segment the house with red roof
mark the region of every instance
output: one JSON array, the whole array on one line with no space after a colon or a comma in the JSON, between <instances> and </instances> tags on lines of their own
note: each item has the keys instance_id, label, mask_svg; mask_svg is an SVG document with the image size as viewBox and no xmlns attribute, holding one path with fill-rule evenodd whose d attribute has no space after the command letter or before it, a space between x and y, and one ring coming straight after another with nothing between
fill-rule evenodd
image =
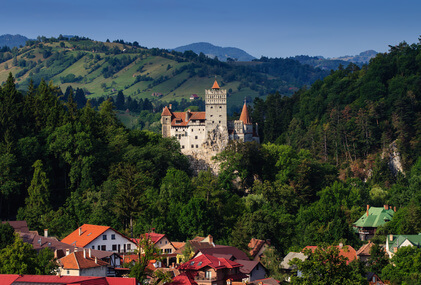
<instances>
[{"instance_id":1,"label":"house with red roof","mask_svg":"<svg viewBox=\"0 0 421 285\"><path fill-rule=\"evenodd\" d=\"M88 224L84 224L63 239L61 242L80 248L88 248L100 250L105 251L110 251L118 253L122 253L131 252L135 250L137 246L133 241L117 231L108 226L101 226Z\"/></svg>"},{"instance_id":2,"label":"house with red roof","mask_svg":"<svg viewBox=\"0 0 421 285\"><path fill-rule=\"evenodd\" d=\"M107 275L109 263L103 261L97 257L92 255L92 249L87 250L83 249L82 251L76 251L67 255L63 257L58 260L59 267L58 268L58 274L64 276L97 276L106 277Z\"/></svg>"},{"instance_id":3,"label":"house with red roof","mask_svg":"<svg viewBox=\"0 0 421 285\"><path fill-rule=\"evenodd\" d=\"M356 251L352 246L348 245L344 245L341 243L337 246L336 246L339 250L339 255L344 257L347 259L346 263L347 265L354 260L357 259L357 255ZM306 246L303 250L303 251L306 249L310 249L313 253L317 247L318 246Z\"/></svg>"},{"instance_id":4,"label":"house with red roof","mask_svg":"<svg viewBox=\"0 0 421 285\"><path fill-rule=\"evenodd\" d=\"M241 282L243 278L247 278L246 274L242 273L240 269L243 265L225 258L219 258L211 255L203 254L180 265L179 264L178 270L182 273L186 273L195 282L199 285L226 285L228 280L228 282L237 281Z\"/></svg>"},{"instance_id":5,"label":"house with red roof","mask_svg":"<svg viewBox=\"0 0 421 285\"><path fill-rule=\"evenodd\" d=\"M166 266L170 266L171 264L176 262L176 259L177 253L175 253L177 249L176 248L168 238L165 234L159 234L152 231L153 232L142 234L141 237L142 239L146 238L151 240L156 248L160 250L161 255L164 259L164 262ZM134 240L138 245L140 240L140 239L134 239Z\"/></svg>"},{"instance_id":6,"label":"house with red roof","mask_svg":"<svg viewBox=\"0 0 421 285\"><path fill-rule=\"evenodd\" d=\"M261 257L262 256L264 251L270 246L270 240L262 240L254 238L252 238L249 243L248 246L250 250L249 253L252 259L260 261Z\"/></svg>"},{"instance_id":7,"label":"house with red roof","mask_svg":"<svg viewBox=\"0 0 421 285\"><path fill-rule=\"evenodd\" d=\"M134 278L103 277L81 276L76 276L42 275L28 275L6 274L0 274L0 284L4 285L21 284L26 284L24 285L33 284L51 284L68 285L66 284L85 285L137 285L136 279Z\"/></svg>"}]
</instances>

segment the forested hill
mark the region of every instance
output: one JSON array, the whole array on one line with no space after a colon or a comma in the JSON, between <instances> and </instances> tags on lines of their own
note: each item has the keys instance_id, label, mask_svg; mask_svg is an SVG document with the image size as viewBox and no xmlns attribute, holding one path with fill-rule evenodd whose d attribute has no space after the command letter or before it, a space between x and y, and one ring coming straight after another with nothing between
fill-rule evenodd
<instances>
[{"instance_id":1,"label":"forested hill","mask_svg":"<svg viewBox=\"0 0 421 285\"><path fill-rule=\"evenodd\" d=\"M377 55L368 65L361 68L353 64L335 71L325 78L316 82L309 88L303 88L291 97L284 97L278 94L269 95L266 100L256 99L254 103L253 119L259 123L260 134L264 141L290 144L296 149L304 148L309 150L320 159L343 167L347 177L368 178L372 173L374 160L379 159L381 153L389 151L389 146L395 142L402 159L404 168L407 172L420 155L421 145L420 123L421 119L421 44L410 45L403 43L391 48L388 53Z\"/></svg>"},{"instance_id":2,"label":"forested hill","mask_svg":"<svg viewBox=\"0 0 421 285\"><path fill-rule=\"evenodd\" d=\"M198 55L190 51L181 52L163 50L155 48L149 49L140 46L137 42L127 43L122 40L118 40L114 42L98 42L86 38L74 37L69 39L61 35L59 38L51 38L39 37L38 40L28 41L25 47L18 49L10 49L6 47L0 50L0 82L4 82L10 71L15 76L19 90L25 90L28 86L31 78L36 86L43 79L61 87L63 91L70 85L75 89L81 88L88 98L96 98L100 96L116 96L120 90L127 96L138 99L154 99L168 102L174 100L189 99L192 94L202 95L204 89L209 87L216 75L221 86L229 91L230 97L229 104L240 106L246 97L250 102L255 97L265 96L270 93L279 92L285 95L292 95L294 91L305 85L311 85L315 80L323 78L329 73L289 59L278 59L273 63L254 61L250 66L244 65L239 66L208 58L203 54Z\"/></svg>"}]
</instances>

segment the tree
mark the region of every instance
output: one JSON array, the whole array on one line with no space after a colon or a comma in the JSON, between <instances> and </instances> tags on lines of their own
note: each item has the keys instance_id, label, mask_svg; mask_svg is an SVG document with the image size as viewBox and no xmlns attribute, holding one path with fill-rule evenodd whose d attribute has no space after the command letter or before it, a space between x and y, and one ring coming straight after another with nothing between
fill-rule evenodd
<instances>
[{"instance_id":1,"label":"tree","mask_svg":"<svg viewBox=\"0 0 421 285\"><path fill-rule=\"evenodd\" d=\"M15 236L14 235L14 231L13 227L11 227L9 223L4 223L6 224L0 223L0 249L2 249L12 244L14 240Z\"/></svg>"},{"instance_id":2,"label":"tree","mask_svg":"<svg viewBox=\"0 0 421 285\"><path fill-rule=\"evenodd\" d=\"M23 242L21 238L16 235L12 244L4 248L0 252L0 274L36 274L36 267L37 269L36 260L36 253L32 246L32 245Z\"/></svg>"},{"instance_id":3,"label":"tree","mask_svg":"<svg viewBox=\"0 0 421 285\"><path fill-rule=\"evenodd\" d=\"M130 277L135 277L137 281L142 284L148 274L151 274L147 267L151 260L157 260L160 258L159 253L160 255L159 249L155 247L154 243L148 236L144 236L140 238L138 246L139 249L137 253L138 260L131 268Z\"/></svg>"},{"instance_id":4,"label":"tree","mask_svg":"<svg viewBox=\"0 0 421 285\"><path fill-rule=\"evenodd\" d=\"M277 280L284 280L285 278L284 274L282 274L280 266L281 262L281 258L276 250L272 245L265 250L261 260L262 263L269 272L268 275L276 279Z\"/></svg>"},{"instance_id":5,"label":"tree","mask_svg":"<svg viewBox=\"0 0 421 285\"><path fill-rule=\"evenodd\" d=\"M313 253L310 249L306 249L304 252L308 257L303 261L297 258L292 260L289 264L296 265L295 274L299 271L301 272L301 276L294 276L290 279L292 284L368 284L358 260L356 260L347 265L347 259L339 254L339 250L337 247L324 245L316 248Z\"/></svg>"},{"instance_id":6,"label":"tree","mask_svg":"<svg viewBox=\"0 0 421 285\"><path fill-rule=\"evenodd\" d=\"M386 267L389 263L389 259L384 249L378 244L373 244L370 250L370 255L368 261L369 271L380 275L384 267Z\"/></svg>"},{"instance_id":7,"label":"tree","mask_svg":"<svg viewBox=\"0 0 421 285\"><path fill-rule=\"evenodd\" d=\"M421 279L421 249L416 247L409 246L405 246L398 249L398 250L395 254L390 261L390 264L385 267L382 271L382 278L391 282L391 284L418 284Z\"/></svg>"},{"instance_id":8,"label":"tree","mask_svg":"<svg viewBox=\"0 0 421 285\"><path fill-rule=\"evenodd\" d=\"M50 201L50 197L49 180L43 168L43 164L41 160L38 160L33 164L34 172L30 187L28 189L28 196L25 200L26 207L19 209L18 214L18 219L26 220L31 229L34 229L38 231L42 231L43 227L40 220L40 217L51 209Z\"/></svg>"}]
</instances>

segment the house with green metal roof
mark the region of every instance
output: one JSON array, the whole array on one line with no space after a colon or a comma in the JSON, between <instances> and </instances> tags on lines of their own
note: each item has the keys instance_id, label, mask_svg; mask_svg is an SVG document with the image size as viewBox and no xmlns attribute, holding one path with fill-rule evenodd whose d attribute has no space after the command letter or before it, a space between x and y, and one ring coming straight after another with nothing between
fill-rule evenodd
<instances>
[{"instance_id":1,"label":"house with green metal roof","mask_svg":"<svg viewBox=\"0 0 421 285\"><path fill-rule=\"evenodd\" d=\"M383 225L392 219L395 211L387 205L383 207L371 207L367 204L367 210L365 214L358 220L353 224L354 228L359 235L359 236L362 241L371 239L374 235L377 228L378 227Z\"/></svg>"},{"instance_id":2,"label":"house with green metal roof","mask_svg":"<svg viewBox=\"0 0 421 285\"><path fill-rule=\"evenodd\" d=\"M386 250L390 258L396 253L399 248L406 246L415 246L419 248L421 247L421 233L417 235L393 235L391 234L387 236L386 241Z\"/></svg>"}]
</instances>

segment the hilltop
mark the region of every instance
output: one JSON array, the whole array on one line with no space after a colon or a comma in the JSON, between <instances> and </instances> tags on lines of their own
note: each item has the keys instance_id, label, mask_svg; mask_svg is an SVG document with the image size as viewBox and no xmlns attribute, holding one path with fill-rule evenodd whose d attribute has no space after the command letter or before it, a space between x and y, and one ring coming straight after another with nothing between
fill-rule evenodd
<instances>
[{"instance_id":1,"label":"hilltop","mask_svg":"<svg viewBox=\"0 0 421 285\"><path fill-rule=\"evenodd\" d=\"M11 48L16 47L25 46L26 42L30 39L26 37L18 34L17 35L5 34L0 36L0 47L2 47L6 46Z\"/></svg>"},{"instance_id":2,"label":"hilltop","mask_svg":"<svg viewBox=\"0 0 421 285\"><path fill-rule=\"evenodd\" d=\"M198 54L202 53L211 58L217 58L222 61L226 61L229 59L236 61L250 61L257 58L252 56L243 50L238 48L232 47L224 47L216 46L206 42L201 42L197 43L193 43L188 45L178 47L173 49L173 50L180 52L184 52L190 50Z\"/></svg>"},{"instance_id":3,"label":"hilltop","mask_svg":"<svg viewBox=\"0 0 421 285\"><path fill-rule=\"evenodd\" d=\"M113 42L101 42L79 37L68 38L61 36L57 38L50 38L40 37L36 40L29 40L24 47L16 50L4 48L0 51L0 82L4 82L10 72L15 76L19 89L25 90L31 79L37 86L43 79L59 86L63 90L70 86L83 89L88 98L97 98L103 96L116 96L120 90L127 96L138 99L160 100L168 102L174 100L189 100L191 94L200 94L216 76L222 87L228 90L230 97L228 109L232 106L241 106L245 97L250 103L255 97L259 97L276 92L288 96L304 85L310 85L315 81L328 75L328 72L302 64L296 61L288 59L269 59L265 58L245 64L235 62L227 63L188 51L183 52L171 51L155 48L150 49L140 46L137 42L129 43L120 40Z\"/></svg>"}]
</instances>

